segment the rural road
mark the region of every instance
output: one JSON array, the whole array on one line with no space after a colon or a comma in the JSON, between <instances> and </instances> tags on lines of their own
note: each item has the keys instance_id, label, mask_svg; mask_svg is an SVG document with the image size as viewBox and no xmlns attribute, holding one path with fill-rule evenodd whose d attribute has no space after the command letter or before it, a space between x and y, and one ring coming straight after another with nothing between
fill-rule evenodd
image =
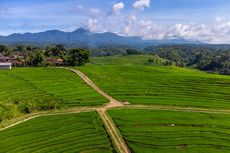
<instances>
[{"instance_id":1,"label":"rural road","mask_svg":"<svg viewBox=\"0 0 230 153\"><path fill-rule=\"evenodd\" d=\"M33 114L31 114L27 116L23 116L20 120L13 123L5 127L1 128L0 127L0 131L2 131L32 119L43 116L58 115L70 114L77 113L95 111L97 111L99 115L104 123L106 129L111 138L115 143L117 147L121 153L130 153L130 151L125 142L119 133L114 124L112 120L107 116L106 111L111 108L122 107L124 106L124 104L118 101L106 93L98 87L83 73L78 70L65 68L66 69L71 71L78 75L80 77L92 88L107 99L109 100L109 103L102 107L84 107L71 110L65 110L65 112L60 111L52 112L44 112Z\"/></svg>"},{"instance_id":2,"label":"rural road","mask_svg":"<svg viewBox=\"0 0 230 153\"><path fill-rule=\"evenodd\" d=\"M101 108L98 108L97 111L102 120L103 121L106 128L113 141L116 143L117 147L121 153L130 153L130 151L128 147L123 139L118 133L118 128L117 130L112 120L108 118L107 114L106 116L106 111L111 108L122 107L124 106L124 104L115 99L106 93L94 84L85 74L78 70L74 69L68 69L70 70L78 75L91 87L100 94L110 101L108 104Z\"/></svg>"}]
</instances>

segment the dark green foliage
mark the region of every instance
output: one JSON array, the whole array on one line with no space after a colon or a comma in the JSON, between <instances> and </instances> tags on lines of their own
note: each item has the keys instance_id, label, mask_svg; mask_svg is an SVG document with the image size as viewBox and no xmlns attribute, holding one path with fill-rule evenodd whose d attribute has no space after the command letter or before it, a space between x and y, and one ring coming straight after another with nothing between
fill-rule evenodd
<instances>
[{"instance_id":1,"label":"dark green foliage","mask_svg":"<svg viewBox=\"0 0 230 153\"><path fill-rule=\"evenodd\" d=\"M212 72L216 72L221 74L230 75L230 49L228 48L219 48L203 46L189 45L169 45L165 46L155 46L146 48L145 51L152 54L160 56L160 57L168 59L175 62L177 66L183 67L186 66L191 66L199 69L205 71Z\"/></svg>"},{"instance_id":2,"label":"dark green foliage","mask_svg":"<svg viewBox=\"0 0 230 153\"><path fill-rule=\"evenodd\" d=\"M4 45L0 45L0 53L5 52L9 51L8 50L8 47Z\"/></svg>"},{"instance_id":3,"label":"dark green foliage","mask_svg":"<svg viewBox=\"0 0 230 153\"><path fill-rule=\"evenodd\" d=\"M141 52L135 49L126 49L126 54L128 55L141 54Z\"/></svg>"},{"instance_id":4,"label":"dark green foliage","mask_svg":"<svg viewBox=\"0 0 230 153\"><path fill-rule=\"evenodd\" d=\"M30 66L43 66L44 64L45 56L43 51L41 50L38 49L34 50L34 51L30 53Z\"/></svg>"},{"instance_id":5,"label":"dark green foliage","mask_svg":"<svg viewBox=\"0 0 230 153\"><path fill-rule=\"evenodd\" d=\"M88 62L89 62L90 53L91 52L85 49L70 49L69 52L68 63L72 66L81 66Z\"/></svg>"},{"instance_id":6,"label":"dark green foliage","mask_svg":"<svg viewBox=\"0 0 230 153\"><path fill-rule=\"evenodd\" d=\"M1 45L0 46L0 53L4 56L8 58L13 55L16 57L17 64L12 65L14 66L23 67L31 66L35 67L48 66L66 66L71 65L69 66L74 66L78 65L79 66L83 65L88 62L89 62L89 58L91 53L89 50L83 49L67 49L62 45L58 44L60 45L50 46L49 46L44 49L42 49L38 47L26 46L20 45L15 48L9 48L5 46Z\"/></svg>"},{"instance_id":7,"label":"dark green foliage","mask_svg":"<svg viewBox=\"0 0 230 153\"><path fill-rule=\"evenodd\" d=\"M92 51L92 56L107 56L122 55L126 55L128 54L139 53L137 54L141 53L137 50L129 48L131 47L120 45L108 45L106 46L102 46L98 48L91 49Z\"/></svg>"}]
</instances>

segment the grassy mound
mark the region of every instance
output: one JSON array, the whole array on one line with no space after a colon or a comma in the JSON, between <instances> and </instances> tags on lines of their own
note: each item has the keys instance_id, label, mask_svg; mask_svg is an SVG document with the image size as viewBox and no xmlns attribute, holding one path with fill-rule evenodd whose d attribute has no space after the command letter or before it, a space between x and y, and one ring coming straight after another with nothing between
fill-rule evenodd
<instances>
[{"instance_id":1,"label":"grassy mound","mask_svg":"<svg viewBox=\"0 0 230 153\"><path fill-rule=\"evenodd\" d=\"M115 110L110 110L109 113L113 119L115 123L121 132L126 142L133 152L138 153L148 152L149 153L172 153L176 152L193 153L199 153L203 152L210 153L218 152L225 153L230 153L230 122L226 122L230 120L230 114L219 114L187 112L170 111L148 110L143 110L117 109Z\"/></svg>"},{"instance_id":2,"label":"grassy mound","mask_svg":"<svg viewBox=\"0 0 230 153\"><path fill-rule=\"evenodd\" d=\"M78 68L85 73L101 88L109 94L121 101L128 101L134 104L152 104L167 105L190 106L198 107L217 108L221 108L230 109L230 76L225 76L209 74L199 71L176 67L177 66L169 66L147 65L147 60L152 56L142 55L136 55L134 56L126 56L106 57L96 58L92 60L92 64Z\"/></svg>"},{"instance_id":3,"label":"grassy mound","mask_svg":"<svg viewBox=\"0 0 230 153\"><path fill-rule=\"evenodd\" d=\"M31 120L20 124L4 131L0 132L0 152L22 153L41 152L48 152L52 153L57 152L101 152L105 153L114 152L111 144L100 120L96 112L88 112L86 113L73 114L65 115L59 115L40 117Z\"/></svg>"}]
</instances>

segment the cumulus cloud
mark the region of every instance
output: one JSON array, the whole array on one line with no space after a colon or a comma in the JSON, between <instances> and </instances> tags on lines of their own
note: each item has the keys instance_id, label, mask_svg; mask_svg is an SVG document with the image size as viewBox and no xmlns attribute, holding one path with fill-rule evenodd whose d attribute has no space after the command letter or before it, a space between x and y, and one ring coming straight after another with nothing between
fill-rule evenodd
<instances>
[{"instance_id":1,"label":"cumulus cloud","mask_svg":"<svg viewBox=\"0 0 230 153\"><path fill-rule=\"evenodd\" d=\"M127 18L126 24L123 28L122 31L124 35L133 36L138 36L143 38L144 39L155 39L159 40L166 39L178 39L197 40L208 43L230 43L230 21L227 20L223 18L218 18L213 20L213 22L209 24L195 23L189 23L185 24L179 23L170 25L168 24L158 24L151 20L147 20L137 19L137 17L136 17L130 16L132 17Z\"/></svg>"},{"instance_id":2,"label":"cumulus cloud","mask_svg":"<svg viewBox=\"0 0 230 153\"><path fill-rule=\"evenodd\" d=\"M112 8L112 13L116 14L120 14L118 13L123 9L124 9L125 6L123 2L119 2L119 3L114 4Z\"/></svg>"},{"instance_id":3,"label":"cumulus cloud","mask_svg":"<svg viewBox=\"0 0 230 153\"><path fill-rule=\"evenodd\" d=\"M87 26L90 31L95 32L101 32L101 31L103 27L98 20L99 19L89 19L88 21L88 25Z\"/></svg>"},{"instance_id":4,"label":"cumulus cloud","mask_svg":"<svg viewBox=\"0 0 230 153\"><path fill-rule=\"evenodd\" d=\"M97 27L98 21L97 19L89 19L88 21L88 25L89 29L90 29L94 31L96 30L94 30L92 29L95 29L96 25Z\"/></svg>"},{"instance_id":5,"label":"cumulus cloud","mask_svg":"<svg viewBox=\"0 0 230 153\"><path fill-rule=\"evenodd\" d=\"M146 7L150 7L150 0L138 0L133 3L133 7L136 9L144 9Z\"/></svg>"}]
</instances>

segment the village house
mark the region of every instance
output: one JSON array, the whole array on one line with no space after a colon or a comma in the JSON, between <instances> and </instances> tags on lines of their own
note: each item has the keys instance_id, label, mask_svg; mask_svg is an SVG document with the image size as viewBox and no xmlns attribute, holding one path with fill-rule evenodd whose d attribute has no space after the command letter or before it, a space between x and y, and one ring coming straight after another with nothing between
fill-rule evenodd
<instances>
[{"instance_id":1,"label":"village house","mask_svg":"<svg viewBox=\"0 0 230 153\"><path fill-rule=\"evenodd\" d=\"M4 54L0 54L0 62L3 63L11 63L11 66L20 66L21 64L18 60L17 56L13 55L8 57L3 55Z\"/></svg>"},{"instance_id":2,"label":"village house","mask_svg":"<svg viewBox=\"0 0 230 153\"><path fill-rule=\"evenodd\" d=\"M64 64L64 60L60 58L54 58L48 57L50 58L46 58L46 64L56 66L63 66Z\"/></svg>"},{"instance_id":3,"label":"village house","mask_svg":"<svg viewBox=\"0 0 230 153\"><path fill-rule=\"evenodd\" d=\"M12 64L7 62L0 62L0 70L8 70L12 68Z\"/></svg>"}]
</instances>

